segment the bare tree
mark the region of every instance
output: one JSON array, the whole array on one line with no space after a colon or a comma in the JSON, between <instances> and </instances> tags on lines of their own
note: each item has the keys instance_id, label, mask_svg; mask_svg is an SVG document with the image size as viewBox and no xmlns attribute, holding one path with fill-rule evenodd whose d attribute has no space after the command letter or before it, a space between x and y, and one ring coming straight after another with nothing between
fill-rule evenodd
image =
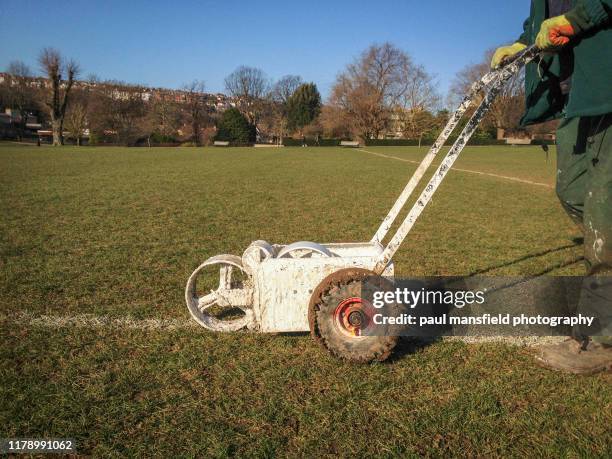
<instances>
[{"instance_id":1,"label":"bare tree","mask_svg":"<svg viewBox=\"0 0 612 459\"><path fill-rule=\"evenodd\" d=\"M52 48L44 48L39 57L39 64L49 80L51 85L51 96L47 103L50 113L53 137L53 146L63 145L63 128L64 120L69 99L69 95L74 83L75 79L79 72L79 66L75 61L71 60L66 62L59 52ZM63 82L63 71L67 76L67 80Z\"/></svg>"},{"instance_id":2,"label":"bare tree","mask_svg":"<svg viewBox=\"0 0 612 459\"><path fill-rule=\"evenodd\" d=\"M95 90L90 92L87 101L87 117L89 132L89 144L92 145L97 143L104 142L110 129L111 111L113 100L110 94L110 89L98 84Z\"/></svg>"},{"instance_id":3,"label":"bare tree","mask_svg":"<svg viewBox=\"0 0 612 459\"><path fill-rule=\"evenodd\" d=\"M265 74L261 69L245 66L241 66L225 78L225 87L228 93L237 99L237 107L247 118L251 124L256 126L264 108L266 95L268 95L270 84Z\"/></svg>"},{"instance_id":4,"label":"bare tree","mask_svg":"<svg viewBox=\"0 0 612 459\"><path fill-rule=\"evenodd\" d=\"M338 107L333 105L323 105L318 120L321 126L323 135L330 138L351 138L353 128L351 120L345 111Z\"/></svg>"},{"instance_id":5,"label":"bare tree","mask_svg":"<svg viewBox=\"0 0 612 459\"><path fill-rule=\"evenodd\" d=\"M85 105L82 101L78 101L71 103L66 115L66 119L65 121L66 127L72 138L74 138L77 146L81 146L81 139L84 134L87 127L87 109Z\"/></svg>"},{"instance_id":6,"label":"bare tree","mask_svg":"<svg viewBox=\"0 0 612 459\"><path fill-rule=\"evenodd\" d=\"M9 76L9 80L7 83L7 98L6 103L10 108L19 110L19 116L17 125L18 139L21 140L25 132L29 111L36 106L35 97L36 88L31 83L32 77L32 73L29 67L21 61L11 61L7 69Z\"/></svg>"},{"instance_id":7,"label":"bare tree","mask_svg":"<svg viewBox=\"0 0 612 459\"><path fill-rule=\"evenodd\" d=\"M14 77L18 77L31 78L32 74L31 69L24 62L17 60L10 62L7 68L7 73Z\"/></svg>"},{"instance_id":8,"label":"bare tree","mask_svg":"<svg viewBox=\"0 0 612 459\"><path fill-rule=\"evenodd\" d=\"M302 77L295 75L287 75L277 80L271 88L267 98L268 102L263 104L259 120L259 129L272 134L273 139L280 143L283 137L287 134L288 118L288 100L303 82Z\"/></svg>"},{"instance_id":9,"label":"bare tree","mask_svg":"<svg viewBox=\"0 0 612 459\"><path fill-rule=\"evenodd\" d=\"M162 137L167 138L174 136L181 124L181 114L176 102L173 101L166 98L159 98L161 99L152 101L149 105L147 116L150 118L151 131L160 134Z\"/></svg>"},{"instance_id":10,"label":"bare tree","mask_svg":"<svg viewBox=\"0 0 612 459\"><path fill-rule=\"evenodd\" d=\"M79 89L73 93L66 118L67 126L71 132L69 121L73 107L80 103L86 108L86 118L90 144L103 143L108 142L131 146L150 139L151 133L159 131L158 119L151 113L155 111L155 106L153 102L148 102L151 94L151 90L141 85L132 85L118 81L96 83L96 88Z\"/></svg>"},{"instance_id":11,"label":"bare tree","mask_svg":"<svg viewBox=\"0 0 612 459\"><path fill-rule=\"evenodd\" d=\"M114 82L110 84L102 84L92 92L87 104L88 113L87 117L90 130L90 140L96 142L103 139L111 139L116 143L128 146L134 145L148 134L149 130L146 104L143 98L143 88L119 82Z\"/></svg>"},{"instance_id":12,"label":"bare tree","mask_svg":"<svg viewBox=\"0 0 612 459\"><path fill-rule=\"evenodd\" d=\"M399 115L404 127L404 136L408 138L419 139L419 146L424 135L432 131L435 127L433 112L438 109L441 99L436 89L432 76L428 74L422 66L414 66L412 69L412 76L408 84L405 92L400 99L400 106Z\"/></svg>"},{"instance_id":13,"label":"bare tree","mask_svg":"<svg viewBox=\"0 0 612 459\"><path fill-rule=\"evenodd\" d=\"M403 137L411 139L418 139L420 147L422 139L425 135L434 132L436 129L435 116L429 111L424 109L417 108L409 110L403 110L397 113L403 127L402 131Z\"/></svg>"},{"instance_id":14,"label":"bare tree","mask_svg":"<svg viewBox=\"0 0 612 459\"><path fill-rule=\"evenodd\" d=\"M195 145L198 146L201 144L201 131L207 115L206 104L205 85L203 81L195 80L183 87L184 91L186 91L186 106L188 118L192 131L192 138Z\"/></svg>"},{"instance_id":15,"label":"bare tree","mask_svg":"<svg viewBox=\"0 0 612 459\"><path fill-rule=\"evenodd\" d=\"M350 120L356 134L365 139L378 137L380 133L384 131L388 124L390 115L389 107L385 106L383 99L376 87L365 81L360 81L347 75L340 75L332 89L332 93L330 99L330 105L337 107L344 111Z\"/></svg>"},{"instance_id":16,"label":"bare tree","mask_svg":"<svg viewBox=\"0 0 612 459\"><path fill-rule=\"evenodd\" d=\"M377 138L387 129L393 113L398 107L427 106L437 97L431 78L420 66L414 65L409 55L390 43L379 45L372 45L365 51L339 75L332 89L330 103L346 112L355 127L357 134L364 138Z\"/></svg>"},{"instance_id":17,"label":"bare tree","mask_svg":"<svg viewBox=\"0 0 612 459\"><path fill-rule=\"evenodd\" d=\"M120 98L113 98L110 107L110 112L109 127L115 134L118 143L128 146L134 145L140 139L146 135L147 126L146 119L146 107L141 95L136 88L126 88L124 91L125 95Z\"/></svg>"},{"instance_id":18,"label":"bare tree","mask_svg":"<svg viewBox=\"0 0 612 459\"><path fill-rule=\"evenodd\" d=\"M301 84L303 84L303 81L301 77L296 75L286 75L279 79L273 86L271 92L271 97L274 101L282 104L286 104L289 99Z\"/></svg>"},{"instance_id":19,"label":"bare tree","mask_svg":"<svg viewBox=\"0 0 612 459\"><path fill-rule=\"evenodd\" d=\"M261 104L261 110L258 125L259 133L271 140L277 143L281 142L287 131L287 111L285 105L270 99Z\"/></svg>"}]
</instances>

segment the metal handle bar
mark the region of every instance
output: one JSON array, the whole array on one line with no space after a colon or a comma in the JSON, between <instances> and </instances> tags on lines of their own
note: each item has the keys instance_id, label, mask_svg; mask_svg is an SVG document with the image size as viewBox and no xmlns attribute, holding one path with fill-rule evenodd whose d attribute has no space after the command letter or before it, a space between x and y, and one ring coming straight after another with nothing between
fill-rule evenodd
<instances>
[{"instance_id":1,"label":"metal handle bar","mask_svg":"<svg viewBox=\"0 0 612 459\"><path fill-rule=\"evenodd\" d=\"M420 181L436 156L446 141L453 132L467 110L473 102L478 93L489 85L501 75L504 69L521 58L535 51L535 46L523 50L504 61L501 66L485 74L477 82L473 83L468 93L463 99L416 170L404 189L382 222L375 234L371 240L373 242L382 242L401 210Z\"/></svg>"},{"instance_id":2,"label":"metal handle bar","mask_svg":"<svg viewBox=\"0 0 612 459\"><path fill-rule=\"evenodd\" d=\"M519 72L522 68L539 54L540 50L534 46L530 46L519 53L511 60L485 76L493 74L485 96L464 128L406 217L377 260L374 270L380 276L428 203L489 109L492 103L508 80ZM389 227L401 209L416 185L427 169L441 145L434 150L433 146L428 154L429 158L424 159L393 208L392 212L398 203L403 200L397 211L390 220ZM443 132L436 142L443 138L445 141L456 126L458 119L448 133ZM469 105L463 108L463 102L450 120L454 120L457 113L463 114ZM476 96L473 88L481 83L485 77L478 81L467 96ZM385 226L383 236L389 228ZM417 175L414 185L411 184ZM478 90L483 89L484 84ZM422 172L420 166L424 166ZM451 124L449 120L447 127ZM435 151L432 156L431 151Z\"/></svg>"}]
</instances>

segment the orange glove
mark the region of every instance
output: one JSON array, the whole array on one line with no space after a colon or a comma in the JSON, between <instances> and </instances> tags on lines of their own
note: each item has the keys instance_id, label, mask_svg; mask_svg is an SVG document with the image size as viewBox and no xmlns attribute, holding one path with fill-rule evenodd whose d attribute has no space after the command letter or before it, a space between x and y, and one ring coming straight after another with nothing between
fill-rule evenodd
<instances>
[{"instance_id":1,"label":"orange glove","mask_svg":"<svg viewBox=\"0 0 612 459\"><path fill-rule=\"evenodd\" d=\"M563 15L544 20L542 24L539 32L536 38L536 44L539 49L546 51L554 51L568 44L571 38L575 36L576 34L574 27L566 17Z\"/></svg>"}]
</instances>

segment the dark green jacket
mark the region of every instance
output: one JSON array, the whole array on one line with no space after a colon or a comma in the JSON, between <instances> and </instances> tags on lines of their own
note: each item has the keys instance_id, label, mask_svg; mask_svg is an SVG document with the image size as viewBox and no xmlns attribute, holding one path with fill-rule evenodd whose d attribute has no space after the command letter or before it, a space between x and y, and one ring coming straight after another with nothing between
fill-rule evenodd
<instances>
[{"instance_id":1,"label":"dark green jacket","mask_svg":"<svg viewBox=\"0 0 612 459\"><path fill-rule=\"evenodd\" d=\"M527 110L520 124L525 126L563 117L569 118L604 114L612 112L612 0L573 0L574 7L568 18L578 31L580 37L573 40L573 44L563 49L560 53L545 55L539 63L531 63L527 66L525 77ZM532 0L530 17L524 22L524 32L518 41L527 45L533 44L543 22L548 16L548 0ZM571 90L568 97L562 93L560 83L571 76Z\"/></svg>"}]
</instances>

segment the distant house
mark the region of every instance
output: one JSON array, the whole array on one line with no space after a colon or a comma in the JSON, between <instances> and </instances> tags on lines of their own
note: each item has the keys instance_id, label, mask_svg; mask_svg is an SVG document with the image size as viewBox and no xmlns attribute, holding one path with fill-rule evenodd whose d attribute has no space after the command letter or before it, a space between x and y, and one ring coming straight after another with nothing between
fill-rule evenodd
<instances>
[{"instance_id":1,"label":"distant house","mask_svg":"<svg viewBox=\"0 0 612 459\"><path fill-rule=\"evenodd\" d=\"M34 135L42 126L37 117L32 114L26 114L22 115L20 111L9 107L6 107L4 113L0 113L0 137L14 138L23 134L30 135ZM26 116L25 132L19 132L18 129L20 127L23 120L22 116Z\"/></svg>"},{"instance_id":2,"label":"distant house","mask_svg":"<svg viewBox=\"0 0 612 459\"><path fill-rule=\"evenodd\" d=\"M526 130L517 129L511 130L509 129L497 128L497 140L505 140L506 143L512 145L527 145L531 144L533 140L537 140L550 141L554 142L556 138L554 131L541 133L532 133Z\"/></svg>"}]
</instances>

